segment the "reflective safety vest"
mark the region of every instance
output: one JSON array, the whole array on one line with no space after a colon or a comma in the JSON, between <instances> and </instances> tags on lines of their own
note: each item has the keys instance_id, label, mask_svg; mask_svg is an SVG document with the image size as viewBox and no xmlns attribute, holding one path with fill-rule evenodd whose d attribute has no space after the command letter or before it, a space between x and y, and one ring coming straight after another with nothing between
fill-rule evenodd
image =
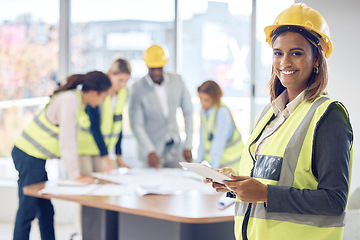
<instances>
[{"instance_id":1,"label":"reflective safety vest","mask_svg":"<svg viewBox=\"0 0 360 240\"><path fill-rule=\"evenodd\" d=\"M52 103L55 98L63 92L60 92L51 97L49 102L44 109L40 111L23 131L21 135L17 138L15 142L15 146L31 156L42 159L51 159L60 157L59 136L60 128L47 120L46 113L46 109L48 105ZM82 104L81 94L79 90L67 90L70 91L75 91L78 99L79 108L77 114L77 118L84 111L84 107Z\"/></svg>"},{"instance_id":2,"label":"reflective safety vest","mask_svg":"<svg viewBox=\"0 0 360 240\"><path fill-rule=\"evenodd\" d=\"M118 91L117 96L115 109L114 113L112 106L111 96L107 96L102 106L100 129L106 145L109 151L116 146L117 141L119 140L120 134L122 130L123 110L125 105L128 92L126 88L122 88L122 89ZM85 111L80 120L80 130L78 136L78 151L79 155L100 155L100 151L90 130L91 123L88 115Z\"/></svg>"},{"instance_id":3,"label":"reflective safety vest","mask_svg":"<svg viewBox=\"0 0 360 240\"><path fill-rule=\"evenodd\" d=\"M226 167L230 167L236 170L238 169L242 153L244 146L241 136L232 118L233 127L234 131L232 136L227 142L224 150L221 157L220 164L220 168ZM204 143L204 151L205 149L204 159L210 163L211 161L210 151L211 147L217 147L215 146L211 146L211 142L216 133L216 118L217 112L220 107L225 107L229 112L231 116L230 111L225 104L222 103L219 107L215 107L210 115L208 121L202 110L200 116L201 114L202 131Z\"/></svg>"},{"instance_id":4,"label":"reflective safety vest","mask_svg":"<svg viewBox=\"0 0 360 240\"><path fill-rule=\"evenodd\" d=\"M318 185L318 180L312 173L312 159L314 135L319 121L326 112L330 104L337 104L343 108L345 113L348 114L346 110L341 103L335 102L324 96L318 98L312 103L303 101L295 110L283 124L264 145L260 151L256 162L254 159L255 144L261 135L267 125L273 118L274 112L270 105L264 110L247 143L240 164L239 171L239 175L247 176L251 176L258 180L264 184L292 187L299 189L305 189L316 190ZM235 213L235 235L238 240L242 239L242 231L246 232L248 240L263 240L284 239L301 240L305 239L328 240L341 240L343 235L345 212L339 216L267 212L265 202L245 203L236 198ZM352 146L350 152L350 172L351 174L352 154ZM288 203L283 202L284 205Z\"/></svg>"}]
</instances>

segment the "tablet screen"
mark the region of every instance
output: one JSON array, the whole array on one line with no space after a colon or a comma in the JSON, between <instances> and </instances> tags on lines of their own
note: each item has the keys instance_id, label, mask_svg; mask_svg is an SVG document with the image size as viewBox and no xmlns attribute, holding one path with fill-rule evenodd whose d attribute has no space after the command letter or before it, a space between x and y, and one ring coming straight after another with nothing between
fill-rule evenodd
<instances>
[{"instance_id":1,"label":"tablet screen","mask_svg":"<svg viewBox=\"0 0 360 240\"><path fill-rule=\"evenodd\" d=\"M234 180L232 179L226 175L215 170L203 164L199 163L193 163L179 162L180 165L187 169L192 171L205 178L209 178L213 180L215 182L222 183L222 181L227 180Z\"/></svg>"}]
</instances>

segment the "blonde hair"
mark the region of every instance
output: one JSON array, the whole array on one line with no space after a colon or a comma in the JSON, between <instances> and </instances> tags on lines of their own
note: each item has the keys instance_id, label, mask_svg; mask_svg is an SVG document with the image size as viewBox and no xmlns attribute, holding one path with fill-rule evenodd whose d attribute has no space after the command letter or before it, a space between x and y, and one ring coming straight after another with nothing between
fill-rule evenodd
<instances>
[{"instance_id":1,"label":"blonde hair","mask_svg":"<svg viewBox=\"0 0 360 240\"><path fill-rule=\"evenodd\" d=\"M128 60L120 58L119 58L115 60L110 67L107 73L109 74L111 71L113 74L126 73L131 75L131 70L132 72L131 66Z\"/></svg>"},{"instance_id":2,"label":"blonde hair","mask_svg":"<svg viewBox=\"0 0 360 240\"><path fill-rule=\"evenodd\" d=\"M320 46L315 46L309 41L312 47L314 58L318 58L319 62L318 71L316 74L315 69L309 79L307 88L305 90L305 102L312 102L318 97L322 95L327 95L326 88L328 82L328 74L327 61L324 53ZM277 98L286 88L282 85L274 70L273 66L271 76L269 83L271 102ZM274 41L275 39L271 40Z\"/></svg>"}]
</instances>

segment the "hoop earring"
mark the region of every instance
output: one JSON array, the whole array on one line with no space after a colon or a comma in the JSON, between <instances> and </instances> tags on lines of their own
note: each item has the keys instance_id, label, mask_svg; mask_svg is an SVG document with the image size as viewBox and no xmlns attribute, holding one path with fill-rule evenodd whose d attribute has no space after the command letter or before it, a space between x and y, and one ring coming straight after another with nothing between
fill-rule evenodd
<instances>
[{"instance_id":1,"label":"hoop earring","mask_svg":"<svg viewBox=\"0 0 360 240\"><path fill-rule=\"evenodd\" d=\"M314 70L313 70L315 74L318 74L319 70L319 67L314 67Z\"/></svg>"}]
</instances>

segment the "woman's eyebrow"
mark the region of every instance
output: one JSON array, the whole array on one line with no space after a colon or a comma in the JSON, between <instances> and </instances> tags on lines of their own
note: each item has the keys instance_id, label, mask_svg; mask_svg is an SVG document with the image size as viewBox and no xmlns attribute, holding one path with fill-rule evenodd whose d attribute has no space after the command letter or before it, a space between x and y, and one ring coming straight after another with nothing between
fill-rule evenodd
<instances>
[{"instance_id":1,"label":"woman's eyebrow","mask_svg":"<svg viewBox=\"0 0 360 240\"><path fill-rule=\"evenodd\" d=\"M291 48L290 51L298 50L305 51L303 48ZM274 48L273 51L283 51L279 48Z\"/></svg>"}]
</instances>

